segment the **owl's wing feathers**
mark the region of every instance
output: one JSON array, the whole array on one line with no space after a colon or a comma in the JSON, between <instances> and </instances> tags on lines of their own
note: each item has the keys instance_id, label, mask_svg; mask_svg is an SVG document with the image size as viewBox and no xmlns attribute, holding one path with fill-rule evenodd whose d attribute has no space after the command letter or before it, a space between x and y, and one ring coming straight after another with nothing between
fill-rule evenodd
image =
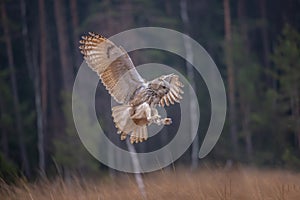
<instances>
[{"instance_id":1,"label":"owl's wing feathers","mask_svg":"<svg viewBox=\"0 0 300 200\"><path fill-rule=\"evenodd\" d=\"M137 89L141 87L141 85L145 84L145 80L140 76L126 51L121 47L117 47L114 43L107 39L97 34L93 33L89 33L89 35L82 37L80 49L88 65L92 70L96 71L100 78L102 82L111 95L119 103L127 104L131 97Z\"/></svg>"},{"instance_id":2,"label":"owl's wing feathers","mask_svg":"<svg viewBox=\"0 0 300 200\"><path fill-rule=\"evenodd\" d=\"M161 78L164 80L169 83L169 84L170 89L169 92L162 97L159 103L160 106L164 107L165 105L169 106L171 104L169 103L174 104L174 102L175 102L179 103L183 96L179 95L184 93L182 89L181 88L185 86L179 81L179 79L178 75L170 74L171 75L162 76Z\"/></svg>"}]
</instances>

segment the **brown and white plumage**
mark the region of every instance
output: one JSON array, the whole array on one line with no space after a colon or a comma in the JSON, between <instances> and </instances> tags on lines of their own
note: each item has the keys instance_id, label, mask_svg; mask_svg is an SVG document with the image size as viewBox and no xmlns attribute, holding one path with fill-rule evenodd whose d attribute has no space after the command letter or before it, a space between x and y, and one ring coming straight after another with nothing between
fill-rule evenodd
<instances>
[{"instance_id":1,"label":"brown and white plumage","mask_svg":"<svg viewBox=\"0 0 300 200\"><path fill-rule=\"evenodd\" d=\"M82 37L80 49L89 67L98 74L102 82L113 98L122 105L116 106L112 108L112 114L114 121L122 140L126 139L126 138L129 133L131 142L141 142L147 139L147 126L152 123L169 125L171 122L170 118L161 119L155 107L158 105L163 106L173 104L180 101L181 97L183 84L179 81L179 77L173 74L165 75L151 81L147 82L139 75L126 51L121 47L117 47L113 42L95 33L89 33L89 35Z\"/></svg>"}]
</instances>

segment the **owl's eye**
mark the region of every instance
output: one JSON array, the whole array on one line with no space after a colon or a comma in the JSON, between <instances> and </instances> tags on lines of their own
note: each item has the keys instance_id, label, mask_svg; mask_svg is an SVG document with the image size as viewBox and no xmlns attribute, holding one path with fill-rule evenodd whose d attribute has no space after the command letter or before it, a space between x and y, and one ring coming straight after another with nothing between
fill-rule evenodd
<instances>
[{"instance_id":1,"label":"owl's eye","mask_svg":"<svg viewBox=\"0 0 300 200\"><path fill-rule=\"evenodd\" d=\"M166 86L162 86L163 89L166 89Z\"/></svg>"}]
</instances>

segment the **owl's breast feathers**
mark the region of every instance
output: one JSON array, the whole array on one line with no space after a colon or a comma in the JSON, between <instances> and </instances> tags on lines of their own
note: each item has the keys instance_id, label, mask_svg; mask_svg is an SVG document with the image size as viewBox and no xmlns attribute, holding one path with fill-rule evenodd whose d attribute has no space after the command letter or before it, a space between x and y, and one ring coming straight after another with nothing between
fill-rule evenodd
<instances>
[{"instance_id":1,"label":"owl's breast feathers","mask_svg":"<svg viewBox=\"0 0 300 200\"><path fill-rule=\"evenodd\" d=\"M132 107L136 107L146 102L147 103L151 106L155 106L158 105L160 99L157 95L157 93L148 87L144 85L143 85L135 91L130 100L129 103Z\"/></svg>"},{"instance_id":2,"label":"owl's breast feathers","mask_svg":"<svg viewBox=\"0 0 300 200\"><path fill-rule=\"evenodd\" d=\"M158 98L156 93L148 87L144 86L137 89L132 97L132 98L129 103L129 104L132 108L132 109L130 113L131 118L136 125L142 126L147 125L150 123L147 118L145 109L152 108L158 105L160 98ZM145 103L149 105L150 106L145 106Z\"/></svg>"}]
</instances>

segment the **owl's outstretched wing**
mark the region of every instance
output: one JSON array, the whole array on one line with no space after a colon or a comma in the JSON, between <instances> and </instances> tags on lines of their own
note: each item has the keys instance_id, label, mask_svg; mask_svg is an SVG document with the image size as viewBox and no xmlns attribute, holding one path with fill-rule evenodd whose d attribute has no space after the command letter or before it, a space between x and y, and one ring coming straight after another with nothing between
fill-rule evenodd
<instances>
[{"instance_id":1,"label":"owl's outstretched wing","mask_svg":"<svg viewBox=\"0 0 300 200\"><path fill-rule=\"evenodd\" d=\"M169 88L170 88L169 92L162 97L159 103L160 106L164 107L165 105L169 106L171 104L169 103L174 104L174 102L178 102L179 103L181 98L183 97L179 94L183 94L183 90L181 88L185 86L179 81L179 79L178 75L170 74L171 75L167 75L160 77L160 78L169 83Z\"/></svg>"},{"instance_id":2,"label":"owl's outstretched wing","mask_svg":"<svg viewBox=\"0 0 300 200\"><path fill-rule=\"evenodd\" d=\"M141 87L145 82L145 81L136 70L129 56L126 52L122 47L118 47L111 41L97 34L93 33L89 33L89 35L83 36L81 41L80 39L81 46L79 47L89 67L96 72L99 76L102 82L111 95L117 102L123 104L128 102L137 89Z\"/></svg>"}]
</instances>

